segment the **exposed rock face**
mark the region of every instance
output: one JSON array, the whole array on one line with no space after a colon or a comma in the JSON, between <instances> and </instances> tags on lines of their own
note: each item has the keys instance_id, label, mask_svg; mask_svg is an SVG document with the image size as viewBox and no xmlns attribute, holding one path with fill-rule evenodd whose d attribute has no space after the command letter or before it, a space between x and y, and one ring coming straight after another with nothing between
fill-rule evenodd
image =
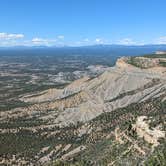
<instances>
[{"instance_id":1,"label":"exposed rock face","mask_svg":"<svg viewBox=\"0 0 166 166\"><path fill-rule=\"evenodd\" d=\"M81 152L82 151L86 149L86 147L85 146L81 146L79 147L78 147L66 154L61 157L62 160L66 160L70 158L76 154Z\"/></svg>"},{"instance_id":2,"label":"exposed rock face","mask_svg":"<svg viewBox=\"0 0 166 166\"><path fill-rule=\"evenodd\" d=\"M149 128L149 123L148 125L149 121L148 123L147 118L146 116L141 116L137 118L136 124L133 125L133 127L136 131L139 137L145 138L143 139L154 146L152 147L158 146L159 144L158 140L161 138L165 138L165 131L160 130L159 127L159 126L152 129Z\"/></svg>"},{"instance_id":3,"label":"exposed rock face","mask_svg":"<svg viewBox=\"0 0 166 166\"><path fill-rule=\"evenodd\" d=\"M82 85L83 87L84 82L85 82L90 78L88 77L84 77L80 79L73 82L64 89L63 90L61 89L49 89L45 91L41 92L37 94L36 93L34 94L28 95L21 98L19 99L26 102L36 103L40 103L43 102L50 101L63 98L69 95L75 93L73 92L77 92L80 91L81 87Z\"/></svg>"},{"instance_id":4,"label":"exposed rock face","mask_svg":"<svg viewBox=\"0 0 166 166\"><path fill-rule=\"evenodd\" d=\"M160 55L166 54L166 51L156 51L155 54Z\"/></svg>"},{"instance_id":5,"label":"exposed rock face","mask_svg":"<svg viewBox=\"0 0 166 166\"><path fill-rule=\"evenodd\" d=\"M159 99L162 104L166 99L166 68L158 65L157 60L152 64L148 60L148 68L140 68L127 63L128 58L122 58L117 61L115 66L110 68L102 74L94 78L85 77L75 81L67 86L63 89L51 89L34 94L29 94L19 99L30 104L26 107L20 107L7 111L2 111L0 115L0 120L2 124L10 122L8 128L4 127L0 128L1 134L14 134L13 139L16 136L22 140L30 138L34 141L38 138L37 147L33 160L22 158L24 165L35 163L35 165L42 165L53 159L64 161L70 161L81 154L85 152L85 155L90 155L94 163L96 162L93 154L95 154L96 147L99 159L105 158L109 154L114 157L109 159L110 164L117 165L121 162L120 159L123 158L123 162L127 165L128 161L132 162L128 165L138 165L135 163L133 164L131 159L126 162L124 158L128 153L132 153L139 163L139 156L143 158L153 151L150 151L160 145L160 139L165 138L165 131L158 126L152 127L149 120L151 113L157 122L156 113L160 113L160 118L162 118L161 112L165 111L161 105L157 105L159 109L154 107L154 101ZM10 156L0 158L0 163L13 164L13 159L17 166L20 156L15 157ZM133 122L128 126L125 122ZM116 147L121 151L120 156ZM143 113L148 116L139 116ZM145 65L147 61L144 57L141 62L146 60ZM98 151L98 146L103 148ZM109 146L109 140L113 141ZM134 131L139 138L135 137ZM103 142L99 146L96 144ZM95 147L93 150L92 145ZM136 121L132 121L134 118ZM152 148L148 144L152 145ZM17 146L18 143L16 138Z\"/></svg>"},{"instance_id":6,"label":"exposed rock face","mask_svg":"<svg viewBox=\"0 0 166 166\"><path fill-rule=\"evenodd\" d=\"M81 122L85 123L99 115L104 112L109 112L119 108L125 107L130 104L144 101L150 98L154 98L162 94L166 94L166 68L160 67L156 71L156 67L148 69L141 69L126 63L126 58L122 58L117 61L116 66L111 68L105 72L101 75L93 79L86 77L75 81L63 89L50 89L46 91L40 93L36 95L25 96L20 99L26 102L37 103L27 108L18 108L14 110L2 112L1 120L5 120L7 118L13 118L29 116L33 116L39 112L39 111L44 113L47 110L57 110L39 117L41 119L46 119L51 121L54 125L63 126L67 126L72 123L72 124L76 124L77 122Z\"/></svg>"}]
</instances>

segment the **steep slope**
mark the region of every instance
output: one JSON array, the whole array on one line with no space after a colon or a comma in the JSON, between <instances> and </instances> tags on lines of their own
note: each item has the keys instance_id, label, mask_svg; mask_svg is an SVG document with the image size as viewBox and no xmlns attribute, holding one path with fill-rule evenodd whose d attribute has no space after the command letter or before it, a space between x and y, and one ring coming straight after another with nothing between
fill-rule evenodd
<instances>
[{"instance_id":1,"label":"steep slope","mask_svg":"<svg viewBox=\"0 0 166 166\"><path fill-rule=\"evenodd\" d=\"M153 58L149 59L144 57L143 60L146 64L148 60L148 67L143 68L128 62L129 58L122 58L118 60L115 66L109 69L99 76L93 79L86 77L75 81L63 89L51 89L35 94L29 94L25 96L20 96L20 100L29 103L28 107L22 107L7 111L2 111L0 116L1 126L1 141L5 141L4 145L10 142L10 138L13 139L14 144L18 144L18 140L22 141L26 139L25 148L20 145L12 149L5 147L8 152L2 159L4 163L13 161L13 154L17 154L15 161L17 164L19 158L27 165L31 163L42 164L53 159L59 159L64 162L74 158L81 161L79 154L85 159L92 161L93 165L104 164L120 165L124 163L130 162L129 165L136 164L141 160L145 161L150 159L145 157L146 154L152 155L154 148L158 148L160 144L159 140L165 138L165 123L163 118L166 112L166 68L154 62ZM134 152L135 161L129 161L129 154ZM113 156L113 150L120 150L119 156ZM98 154L96 154L97 142L99 145ZM143 122L144 119L149 119L150 122ZM154 130L149 128L154 124L155 124ZM1 149L0 153L4 153L5 149ZM139 123L142 119L143 128ZM142 58L136 60L142 62ZM158 137L154 135L158 131ZM5 160L7 154L9 159ZM30 141L34 141L33 145ZM108 155L110 153L113 158ZM149 64L152 60L152 65ZM150 119L153 119L151 124ZM82 165L85 165L84 160ZM26 142L30 143L28 146Z\"/></svg>"},{"instance_id":2,"label":"steep slope","mask_svg":"<svg viewBox=\"0 0 166 166\"><path fill-rule=\"evenodd\" d=\"M71 123L86 122L94 118L104 112L109 112L114 110L118 108L124 107L132 103L141 102L153 97L153 98L165 92L166 84L166 70L163 66L159 71L152 68L148 69L142 69L138 68L126 63L123 58L118 60L115 67L111 68L98 77L91 79L87 78L83 78L74 82L63 89L52 89L40 93L35 95L27 96L22 97L21 100L25 102L36 103L31 106L27 108L17 108L11 111L2 113L3 115L1 119L18 117L22 117L28 115L37 114L38 110L45 113L45 110L56 110L56 115L46 115L38 118L49 118L55 124L59 126L65 126Z\"/></svg>"}]
</instances>

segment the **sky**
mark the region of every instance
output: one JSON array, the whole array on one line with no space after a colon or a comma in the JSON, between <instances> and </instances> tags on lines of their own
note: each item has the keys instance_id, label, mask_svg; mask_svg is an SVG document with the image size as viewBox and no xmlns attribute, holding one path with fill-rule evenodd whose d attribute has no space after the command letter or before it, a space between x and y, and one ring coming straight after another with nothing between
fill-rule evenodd
<instances>
[{"instance_id":1,"label":"sky","mask_svg":"<svg viewBox=\"0 0 166 166\"><path fill-rule=\"evenodd\" d=\"M132 45L155 44L166 44L166 0L0 0L0 46L17 46L15 45L34 46L42 45L51 46L76 46L100 44L113 44Z\"/></svg>"}]
</instances>

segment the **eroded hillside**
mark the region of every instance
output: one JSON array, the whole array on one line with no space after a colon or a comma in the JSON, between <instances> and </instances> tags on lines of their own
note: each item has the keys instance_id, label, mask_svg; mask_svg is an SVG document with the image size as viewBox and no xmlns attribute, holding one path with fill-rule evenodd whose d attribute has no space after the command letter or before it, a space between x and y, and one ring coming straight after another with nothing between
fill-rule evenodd
<instances>
[{"instance_id":1,"label":"eroded hillside","mask_svg":"<svg viewBox=\"0 0 166 166\"><path fill-rule=\"evenodd\" d=\"M19 97L20 101L26 103L27 107L19 107L9 110L1 111L1 130L0 140L1 145L0 154L1 156L0 160L1 164L18 165L19 162L23 165L68 165L72 164L85 165L145 165L149 163L165 164L165 130L166 96L166 81L165 54L161 57L144 57L124 58L119 59L114 67L109 68L102 74L94 78L85 77L75 81L68 85L63 89L50 89L36 93L27 94Z\"/></svg>"}]
</instances>

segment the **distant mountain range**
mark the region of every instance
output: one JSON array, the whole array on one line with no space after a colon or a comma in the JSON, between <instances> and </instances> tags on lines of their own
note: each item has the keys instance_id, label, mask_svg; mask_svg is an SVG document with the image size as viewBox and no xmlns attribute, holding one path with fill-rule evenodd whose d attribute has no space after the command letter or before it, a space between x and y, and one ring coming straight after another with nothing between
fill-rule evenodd
<instances>
[{"instance_id":1,"label":"distant mountain range","mask_svg":"<svg viewBox=\"0 0 166 166\"><path fill-rule=\"evenodd\" d=\"M66 46L62 47L58 47L54 46L55 47L39 46L29 46L31 47L26 46L22 46L6 47L0 47L0 51L21 50L32 50L30 51L37 50L48 51L55 51L61 53L83 54L97 54L101 55L102 54L107 55L105 54L117 55L121 56L122 55L136 55L147 54L152 53L156 51L165 51L166 49L166 44L163 44L159 45L96 45L88 46L74 47Z\"/></svg>"}]
</instances>

